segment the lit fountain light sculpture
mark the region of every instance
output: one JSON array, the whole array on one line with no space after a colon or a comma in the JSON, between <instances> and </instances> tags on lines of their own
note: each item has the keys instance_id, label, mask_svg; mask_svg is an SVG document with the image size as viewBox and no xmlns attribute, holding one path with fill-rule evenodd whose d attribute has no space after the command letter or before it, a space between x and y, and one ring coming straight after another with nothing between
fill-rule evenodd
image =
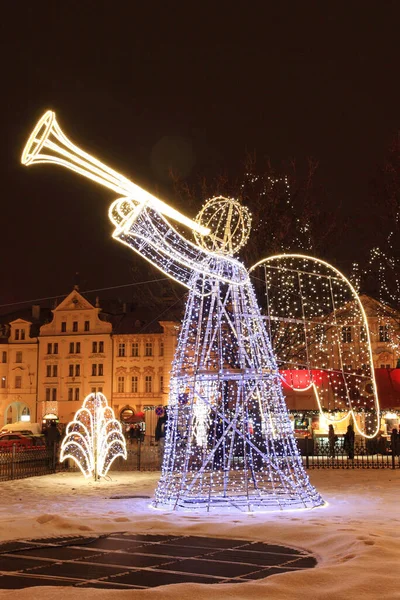
<instances>
[{"instance_id":1,"label":"lit fountain light sculpture","mask_svg":"<svg viewBox=\"0 0 400 600\"><path fill-rule=\"evenodd\" d=\"M113 237L133 250L189 289L187 302L171 372L168 418L162 471L153 504L156 508L197 509L232 508L247 511L304 508L313 508L323 504L322 498L310 483L297 448L282 390L280 376L263 318L246 267L232 256L246 241L250 232L250 214L237 201L220 197L209 200L194 222L153 197L72 144L64 135L56 123L54 114L49 111L40 120L28 141L22 156L22 163L55 162L74 170L124 195L110 206L109 216L115 227ZM170 225L168 217L192 228L196 243L190 241Z\"/></svg>"},{"instance_id":2,"label":"lit fountain light sculpture","mask_svg":"<svg viewBox=\"0 0 400 600\"><path fill-rule=\"evenodd\" d=\"M365 311L356 291L347 278L330 264L316 258L300 254L281 254L263 259L250 269L251 274L260 289L260 302L263 306L267 329L285 386L297 392L312 390L318 409L327 423L336 424L351 417L357 433L367 438L375 437L380 427L380 409L375 378L368 322Z\"/></svg>"},{"instance_id":3,"label":"lit fountain light sculpture","mask_svg":"<svg viewBox=\"0 0 400 600\"><path fill-rule=\"evenodd\" d=\"M81 408L76 413L73 421L67 425L66 434L61 446L60 463L69 458L77 464L86 478L93 476L96 481L101 477L105 477L113 461L119 456L127 459L126 443L120 424L115 418L113 409L108 405L106 397L101 393L92 393L86 397Z\"/></svg>"}]
</instances>

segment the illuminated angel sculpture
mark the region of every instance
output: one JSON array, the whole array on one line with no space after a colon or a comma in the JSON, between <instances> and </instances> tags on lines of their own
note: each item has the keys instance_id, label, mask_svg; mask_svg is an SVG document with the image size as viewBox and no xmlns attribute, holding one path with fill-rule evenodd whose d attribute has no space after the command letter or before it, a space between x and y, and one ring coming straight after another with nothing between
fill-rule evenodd
<instances>
[{"instance_id":1,"label":"illuminated angel sculpture","mask_svg":"<svg viewBox=\"0 0 400 600\"><path fill-rule=\"evenodd\" d=\"M207 203L194 223L164 203L76 147L65 137L56 123L54 114L49 111L36 126L23 153L22 163L57 162L107 186L124 196L111 205L109 215L116 228L113 237L133 250L190 290L171 372L168 419L162 474L155 494L154 507L178 509L230 507L248 511L316 507L324 502L311 485L302 465L282 392L279 373L265 326L247 270L233 255L246 242L250 229L250 214L234 200L216 197ZM168 218L190 226L195 233L196 243L189 241L171 225Z\"/></svg>"}]
</instances>

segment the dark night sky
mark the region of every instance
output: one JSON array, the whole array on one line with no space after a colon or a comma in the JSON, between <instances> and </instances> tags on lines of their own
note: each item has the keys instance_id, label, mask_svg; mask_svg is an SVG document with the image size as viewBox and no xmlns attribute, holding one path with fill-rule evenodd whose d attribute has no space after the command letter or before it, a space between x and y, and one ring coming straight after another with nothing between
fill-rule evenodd
<instances>
[{"instance_id":1,"label":"dark night sky","mask_svg":"<svg viewBox=\"0 0 400 600\"><path fill-rule=\"evenodd\" d=\"M341 215L351 224L328 258L340 266L347 267L351 256L360 259L373 242L374 228L360 221L359 214L369 213L368 181L385 154L393 134L400 129L399 66L400 62L399 27L400 7L399 2L309 2L305 1L241 3L236 11L232 2L135 2L110 1L24 2L2 4L1 32L3 141L2 150L1 303L66 293L71 287L75 271L79 271L88 290L132 282L131 264L141 259L111 239L107 211L114 194L51 164L23 168L19 163L21 151L34 124L47 107L55 110L62 128L74 142L152 192L166 189L159 157L166 140L183 140L192 147L194 160L190 175L213 174L224 168L233 172L248 150L256 150L259 157L269 156L275 162L292 157L302 160L311 155L320 160L320 175L330 203L342 203Z\"/></svg>"}]
</instances>

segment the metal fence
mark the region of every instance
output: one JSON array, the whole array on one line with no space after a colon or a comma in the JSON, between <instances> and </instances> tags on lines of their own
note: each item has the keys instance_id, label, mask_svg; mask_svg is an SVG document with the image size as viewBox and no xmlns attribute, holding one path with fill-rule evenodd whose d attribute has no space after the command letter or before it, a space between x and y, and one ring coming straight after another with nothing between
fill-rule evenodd
<instances>
[{"instance_id":1,"label":"metal fence","mask_svg":"<svg viewBox=\"0 0 400 600\"><path fill-rule=\"evenodd\" d=\"M336 443L333 450L326 441L316 442L311 439L300 440L299 447L304 466L308 469L365 469L400 468L400 458L397 452L392 452L390 446L377 447L374 440L358 440L354 446L354 454L345 450L341 441ZM0 450L0 481L50 474L59 471L79 471L76 465L71 459L60 464L58 459L59 451L56 447L52 448L40 447L26 449L15 446L9 448ZM157 471L161 469L161 455L159 446L134 440L127 448L127 461L120 456L112 463L110 471Z\"/></svg>"},{"instance_id":2,"label":"metal fence","mask_svg":"<svg viewBox=\"0 0 400 600\"><path fill-rule=\"evenodd\" d=\"M313 469L374 469L389 468L393 469L400 468L400 460L397 449L393 452L389 445L378 443L374 439L370 440L359 440L355 442L354 447L349 450L344 448L342 441L336 443L333 448L326 442L316 442L311 439L305 439L299 446L303 459L303 463L306 468Z\"/></svg>"},{"instance_id":3,"label":"metal fence","mask_svg":"<svg viewBox=\"0 0 400 600\"><path fill-rule=\"evenodd\" d=\"M24 448L14 445L9 448L2 448L0 451L0 481L4 481L14 479L19 479L27 477L50 474L56 472L57 460L57 447L51 448L44 446L28 448Z\"/></svg>"}]
</instances>

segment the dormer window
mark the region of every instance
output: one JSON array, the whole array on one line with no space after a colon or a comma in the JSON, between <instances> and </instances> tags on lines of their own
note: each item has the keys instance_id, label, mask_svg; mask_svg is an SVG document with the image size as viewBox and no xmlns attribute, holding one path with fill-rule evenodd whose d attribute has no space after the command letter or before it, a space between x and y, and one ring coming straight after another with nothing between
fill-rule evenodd
<instances>
[{"instance_id":1,"label":"dormer window","mask_svg":"<svg viewBox=\"0 0 400 600\"><path fill-rule=\"evenodd\" d=\"M61 332L66 332L66 326L67 324L64 320L61 324Z\"/></svg>"},{"instance_id":2,"label":"dormer window","mask_svg":"<svg viewBox=\"0 0 400 600\"><path fill-rule=\"evenodd\" d=\"M18 329L15 329L15 340L19 340L20 338L20 329L16 328Z\"/></svg>"}]
</instances>

